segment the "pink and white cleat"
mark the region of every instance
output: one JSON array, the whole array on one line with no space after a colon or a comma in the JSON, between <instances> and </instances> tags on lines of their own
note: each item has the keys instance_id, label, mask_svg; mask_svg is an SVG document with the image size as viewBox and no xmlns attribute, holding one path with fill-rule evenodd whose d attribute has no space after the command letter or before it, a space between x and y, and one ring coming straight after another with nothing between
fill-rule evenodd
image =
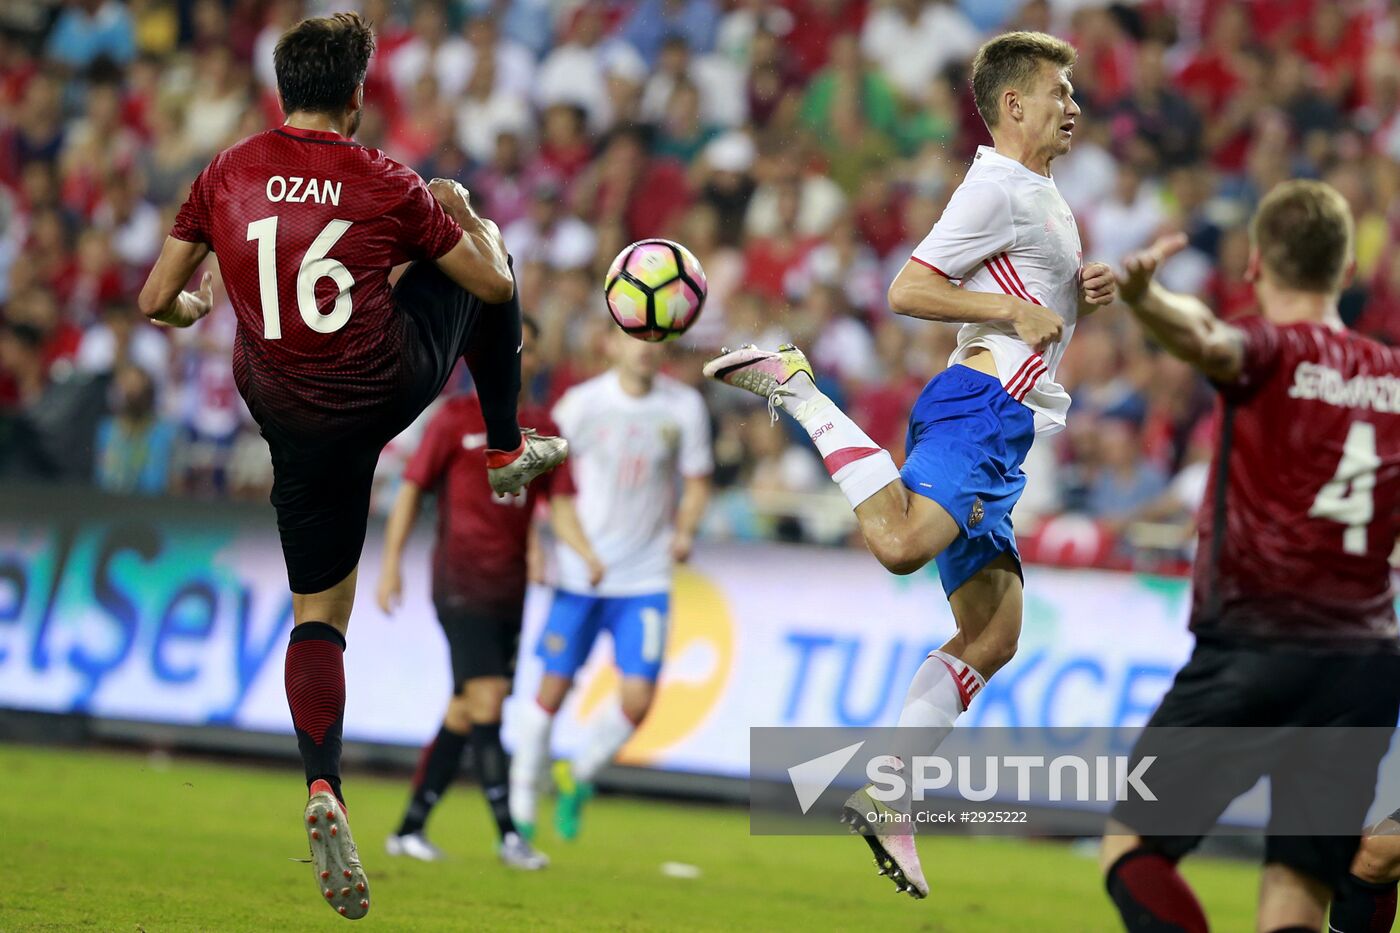
<instances>
[{"instance_id":1,"label":"pink and white cleat","mask_svg":"<svg viewBox=\"0 0 1400 933\"><path fill-rule=\"evenodd\" d=\"M911 824L907 816L870 796L868 785L850 796L844 804L842 821L851 824L851 832L860 834L871 849L879 874L890 878L895 883L897 893L908 893L917 900L927 897L929 889L921 868Z\"/></svg>"},{"instance_id":2,"label":"pink and white cleat","mask_svg":"<svg viewBox=\"0 0 1400 933\"><path fill-rule=\"evenodd\" d=\"M325 780L313 781L304 815L304 824L307 831L311 857L321 898L340 915L352 920L363 918L368 912L370 904L367 878L359 860L356 847L351 834L346 811Z\"/></svg>"},{"instance_id":3,"label":"pink and white cleat","mask_svg":"<svg viewBox=\"0 0 1400 933\"><path fill-rule=\"evenodd\" d=\"M775 351L766 351L749 344L734 351L724 349L721 355L709 361L702 370L705 376L750 392L763 398L768 402L770 413L776 419L776 409L784 406L785 397L803 401L815 392L815 376L809 362L801 350L790 344L784 344ZM806 381L795 378L806 375Z\"/></svg>"}]
</instances>

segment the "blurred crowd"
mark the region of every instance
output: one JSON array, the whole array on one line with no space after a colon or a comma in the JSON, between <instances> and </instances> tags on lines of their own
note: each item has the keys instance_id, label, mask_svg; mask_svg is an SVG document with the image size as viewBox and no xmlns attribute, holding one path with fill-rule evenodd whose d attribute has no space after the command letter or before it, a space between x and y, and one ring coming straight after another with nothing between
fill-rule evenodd
<instances>
[{"instance_id":1,"label":"blurred crowd","mask_svg":"<svg viewBox=\"0 0 1400 933\"><path fill-rule=\"evenodd\" d=\"M1381 0L1149 0L1108 4L1077 0L359 0L379 33L359 139L431 176L458 177L506 234L526 308L540 321L547 368L534 390L547 400L604 366L602 272L626 242L654 234L684 241L704 263L711 289L704 315L670 360L674 374L698 383L699 356L722 345L794 341L808 350L828 392L899 457L908 408L926 380L945 366L955 329L895 318L885 306L885 287L935 220L985 133L966 81L971 56L983 38L1010 27L1052 31L1077 45L1076 95L1084 109L1071 155L1054 163L1055 180L1080 221L1087 257L1112 263L1166 231L1186 231L1192 247L1164 270L1170 286L1201 295L1226 318L1251 311L1246 221L1258 198L1284 177L1324 177L1347 195L1358 220L1357 272L1342 309L1347 322L1386 341L1400 339L1400 256L1388 208L1400 179L1400 2ZM226 306L190 331L159 331L139 318L133 300L192 178L218 149L279 122L271 51L286 26L357 0L34 0L0 10L0 476L94 483L111 492L261 498L271 481L267 454L234 389L228 360L234 320ZM1153 349L1116 307L1081 322L1059 376L1075 398L1069 430L1034 448L1018 520L1033 556L1111 563L1181 553L1183 523L1201 496L1212 439L1210 390L1189 370ZM851 535L845 507L808 444L733 392L711 393L721 494L710 518L713 533L841 543ZM413 440L408 437L384 458L387 482Z\"/></svg>"}]
</instances>

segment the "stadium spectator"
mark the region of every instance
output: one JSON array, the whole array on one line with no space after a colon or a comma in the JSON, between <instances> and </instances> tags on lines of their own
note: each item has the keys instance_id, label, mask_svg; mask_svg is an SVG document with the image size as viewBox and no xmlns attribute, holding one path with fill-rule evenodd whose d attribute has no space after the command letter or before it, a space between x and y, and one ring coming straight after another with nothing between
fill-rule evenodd
<instances>
[{"instance_id":1,"label":"stadium spectator","mask_svg":"<svg viewBox=\"0 0 1400 933\"><path fill-rule=\"evenodd\" d=\"M104 57L118 63L128 62L135 55L135 39L130 15L126 5L115 0L68 0L54 25L46 44L47 57L53 62L66 66L74 72L80 71Z\"/></svg>"},{"instance_id":2,"label":"stadium spectator","mask_svg":"<svg viewBox=\"0 0 1400 933\"><path fill-rule=\"evenodd\" d=\"M113 414L98 425L96 445L96 485L107 493L156 495L166 491L170 482L169 470L178 432L174 424L157 415L155 385L146 371L138 366L123 365L116 370L113 380Z\"/></svg>"}]
</instances>

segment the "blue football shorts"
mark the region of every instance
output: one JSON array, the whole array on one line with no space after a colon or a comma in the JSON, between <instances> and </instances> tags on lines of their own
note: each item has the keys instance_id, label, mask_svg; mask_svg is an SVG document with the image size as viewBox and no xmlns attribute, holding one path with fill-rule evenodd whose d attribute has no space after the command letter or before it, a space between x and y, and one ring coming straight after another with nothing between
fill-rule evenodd
<instances>
[{"instance_id":1,"label":"blue football shorts","mask_svg":"<svg viewBox=\"0 0 1400 933\"><path fill-rule=\"evenodd\" d=\"M572 678L586 660L601 631L609 631L613 641L616 666L624 677L638 677L653 681L657 679L665 649L669 618L669 593L609 597L575 593L561 589L556 592L535 653L543 660L546 673Z\"/></svg>"},{"instance_id":2,"label":"blue football shorts","mask_svg":"<svg viewBox=\"0 0 1400 933\"><path fill-rule=\"evenodd\" d=\"M1027 481L1021 467L1034 439L1034 416L1030 409L1013 399L995 376L955 364L929 381L914 405L906 443L907 457L900 476L910 491L939 503L957 523L962 534L935 559L946 594L951 594L998 556L1008 552L1020 567L1011 514Z\"/></svg>"}]
</instances>

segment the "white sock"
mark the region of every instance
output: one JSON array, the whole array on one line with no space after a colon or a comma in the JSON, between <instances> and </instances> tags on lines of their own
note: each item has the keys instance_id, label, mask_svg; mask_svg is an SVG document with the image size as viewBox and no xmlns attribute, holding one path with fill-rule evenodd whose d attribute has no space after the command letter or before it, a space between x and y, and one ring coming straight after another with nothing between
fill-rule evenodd
<instances>
[{"instance_id":1,"label":"white sock","mask_svg":"<svg viewBox=\"0 0 1400 933\"><path fill-rule=\"evenodd\" d=\"M794 392L793 398L785 399L783 406L802 426L816 446L833 480L837 482L853 509L892 482L900 479L899 472L888 452L881 448L804 375L789 380L789 390ZM810 392L804 390L811 385Z\"/></svg>"},{"instance_id":2,"label":"white sock","mask_svg":"<svg viewBox=\"0 0 1400 933\"><path fill-rule=\"evenodd\" d=\"M971 700L986 684L985 678L962 660L941 650L935 650L928 655L913 677L896 726L902 728L920 729L921 750L926 754L935 750L951 731L957 719L966 709ZM903 762L891 755L888 763L902 771Z\"/></svg>"},{"instance_id":3,"label":"white sock","mask_svg":"<svg viewBox=\"0 0 1400 933\"><path fill-rule=\"evenodd\" d=\"M514 711L516 715L516 742L509 775L511 818L518 823L531 824L535 823L537 789L550 755L550 739L554 714L545 710L534 697L517 701Z\"/></svg>"},{"instance_id":4,"label":"white sock","mask_svg":"<svg viewBox=\"0 0 1400 933\"><path fill-rule=\"evenodd\" d=\"M635 731L636 726L623 712L620 703L611 702L604 707L593 724L581 752L574 758L573 771L575 779L582 782L592 782L600 771L610 762Z\"/></svg>"}]
</instances>

